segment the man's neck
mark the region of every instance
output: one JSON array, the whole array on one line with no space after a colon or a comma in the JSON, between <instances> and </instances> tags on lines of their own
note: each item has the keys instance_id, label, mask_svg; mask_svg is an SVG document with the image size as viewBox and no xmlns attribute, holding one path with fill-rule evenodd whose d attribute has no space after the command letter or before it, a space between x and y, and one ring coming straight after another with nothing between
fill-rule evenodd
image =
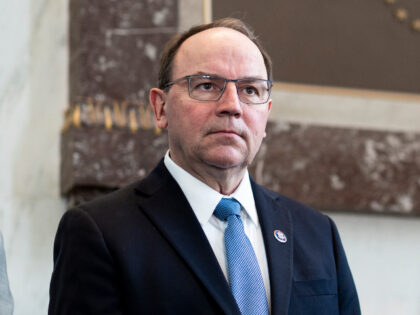
<instances>
[{"instance_id":1,"label":"man's neck","mask_svg":"<svg viewBox=\"0 0 420 315\"><path fill-rule=\"evenodd\" d=\"M235 169L222 169L213 167L212 169L211 167L201 171L200 173L192 174L194 176L205 183L212 188L222 194L227 196L233 193L237 188L240 184L244 176L246 169L237 170Z\"/></svg>"},{"instance_id":2,"label":"man's neck","mask_svg":"<svg viewBox=\"0 0 420 315\"><path fill-rule=\"evenodd\" d=\"M172 161L187 172L213 189L217 191L221 194L228 196L234 192L240 184L246 172L246 166L238 166L226 168L222 168L210 165L203 163L198 163L194 165L183 165L169 155Z\"/></svg>"}]
</instances>

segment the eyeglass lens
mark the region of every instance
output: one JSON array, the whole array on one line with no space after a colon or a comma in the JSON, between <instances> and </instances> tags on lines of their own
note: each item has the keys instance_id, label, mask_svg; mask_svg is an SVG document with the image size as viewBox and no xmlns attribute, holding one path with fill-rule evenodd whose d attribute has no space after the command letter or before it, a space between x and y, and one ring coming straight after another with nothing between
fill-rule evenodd
<instances>
[{"instance_id":1,"label":"eyeglass lens","mask_svg":"<svg viewBox=\"0 0 420 315\"><path fill-rule=\"evenodd\" d=\"M226 85L226 79L214 77L193 76L189 78L189 93L192 98L203 101L215 101L219 99L223 93ZM258 79L241 79L236 82L237 91L240 101L250 104L259 104L267 102L269 97L269 84L266 80Z\"/></svg>"}]
</instances>

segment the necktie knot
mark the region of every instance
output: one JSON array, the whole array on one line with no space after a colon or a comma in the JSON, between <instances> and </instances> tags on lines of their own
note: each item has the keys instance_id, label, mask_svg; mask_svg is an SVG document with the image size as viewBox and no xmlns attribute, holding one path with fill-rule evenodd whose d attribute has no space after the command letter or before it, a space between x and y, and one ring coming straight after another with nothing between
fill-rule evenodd
<instances>
[{"instance_id":1,"label":"necktie knot","mask_svg":"<svg viewBox=\"0 0 420 315\"><path fill-rule=\"evenodd\" d=\"M221 200L216 207L214 214L219 220L225 221L227 220L229 216L234 215L240 216L241 205L237 200L229 198L222 198Z\"/></svg>"}]
</instances>

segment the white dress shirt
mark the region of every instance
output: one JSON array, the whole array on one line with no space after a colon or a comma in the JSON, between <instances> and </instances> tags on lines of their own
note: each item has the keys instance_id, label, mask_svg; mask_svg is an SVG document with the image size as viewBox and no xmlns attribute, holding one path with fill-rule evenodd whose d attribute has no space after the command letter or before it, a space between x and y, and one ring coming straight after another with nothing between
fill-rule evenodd
<instances>
[{"instance_id":1,"label":"white dress shirt","mask_svg":"<svg viewBox=\"0 0 420 315\"><path fill-rule=\"evenodd\" d=\"M266 253L261 228L259 222L248 172L247 170L245 175L237 189L229 196L222 195L177 165L170 157L168 151L165 156L164 163L170 173L174 178L182 190L194 212L212 248L226 278L228 280L228 276L226 254L224 240L224 234L227 223L216 218L213 213L218 203L223 197L234 198L242 205L241 217L245 231L252 245L256 255L264 283L269 307L271 309L270 287Z\"/></svg>"}]
</instances>

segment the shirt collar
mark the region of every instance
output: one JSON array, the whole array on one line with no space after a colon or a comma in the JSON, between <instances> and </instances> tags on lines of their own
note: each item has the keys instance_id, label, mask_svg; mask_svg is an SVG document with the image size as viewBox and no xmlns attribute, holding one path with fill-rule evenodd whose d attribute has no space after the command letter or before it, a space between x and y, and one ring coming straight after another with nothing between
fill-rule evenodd
<instances>
[{"instance_id":1,"label":"shirt collar","mask_svg":"<svg viewBox=\"0 0 420 315\"><path fill-rule=\"evenodd\" d=\"M217 205L223 197L234 198L239 201L246 213L257 227L259 224L254 199L248 172L247 170L239 186L229 197L221 194L193 176L175 163L170 157L168 151L164 158L164 163L170 173L174 178L180 187L187 199L201 225L206 224L211 217ZM203 196L205 196L205 202L203 202Z\"/></svg>"}]
</instances>

